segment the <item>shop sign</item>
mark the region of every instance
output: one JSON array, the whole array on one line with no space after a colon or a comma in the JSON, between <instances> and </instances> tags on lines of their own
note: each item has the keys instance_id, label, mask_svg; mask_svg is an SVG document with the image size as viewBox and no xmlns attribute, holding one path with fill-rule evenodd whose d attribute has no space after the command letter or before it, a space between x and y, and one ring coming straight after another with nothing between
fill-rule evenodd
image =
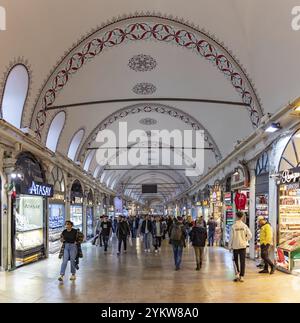
<instances>
[{"instance_id":1,"label":"shop sign","mask_svg":"<svg viewBox=\"0 0 300 323\"><path fill-rule=\"evenodd\" d=\"M282 184L296 183L295 182L299 181L300 176L300 172L295 172L287 170L286 170L282 172L280 182Z\"/></svg>"},{"instance_id":2,"label":"shop sign","mask_svg":"<svg viewBox=\"0 0 300 323\"><path fill-rule=\"evenodd\" d=\"M20 189L21 193L20 191L21 194L38 196L47 197L53 197L53 186L48 184L40 183L38 183L34 181L32 181L31 185L28 187L21 185Z\"/></svg>"},{"instance_id":3,"label":"shop sign","mask_svg":"<svg viewBox=\"0 0 300 323\"><path fill-rule=\"evenodd\" d=\"M64 200L64 194L55 193L53 196L53 200L65 201Z\"/></svg>"}]
</instances>

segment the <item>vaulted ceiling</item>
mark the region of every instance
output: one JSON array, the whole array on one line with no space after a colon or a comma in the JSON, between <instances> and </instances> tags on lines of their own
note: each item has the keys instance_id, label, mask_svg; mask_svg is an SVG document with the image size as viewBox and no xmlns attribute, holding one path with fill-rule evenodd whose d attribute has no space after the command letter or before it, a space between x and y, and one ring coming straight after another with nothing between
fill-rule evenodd
<instances>
[{"instance_id":1,"label":"vaulted ceiling","mask_svg":"<svg viewBox=\"0 0 300 323\"><path fill-rule=\"evenodd\" d=\"M56 151L67 156L70 143L76 132L83 128L84 133L76 158L84 167L88 158L88 171L112 189L121 190L133 198L154 203L165 202L190 186L197 176L188 177L180 167L170 166L133 167L115 168L98 165L97 152L97 136L100 130L111 130L118 134L119 122L127 122L128 132L139 128L147 133L151 130L203 130L205 139L204 150L204 173L232 151L236 142L246 137L255 129L264 113L273 113L289 101L299 95L298 82L299 69L298 60L300 34L292 30L291 26L293 1L253 0L194 0L189 0L186 5L179 0L150 1L54 0L48 1L30 0L24 1L4 0L2 5L7 9L7 30L0 33L1 45L0 72L5 79L9 67L18 62L24 63L30 71L30 90L25 105L21 127L31 127L36 133L38 139L45 143L52 120L60 111L65 111L65 120ZM159 193L155 195L141 195L141 184L158 183ZM138 143L132 143L132 149Z\"/></svg>"}]
</instances>

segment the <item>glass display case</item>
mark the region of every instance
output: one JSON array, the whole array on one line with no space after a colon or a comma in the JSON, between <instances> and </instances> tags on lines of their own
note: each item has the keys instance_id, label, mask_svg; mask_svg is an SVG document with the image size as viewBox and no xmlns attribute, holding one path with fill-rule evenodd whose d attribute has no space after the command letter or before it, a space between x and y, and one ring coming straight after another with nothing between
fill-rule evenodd
<instances>
[{"instance_id":1,"label":"glass display case","mask_svg":"<svg viewBox=\"0 0 300 323\"><path fill-rule=\"evenodd\" d=\"M87 239L91 239L94 235L93 214L93 209L92 207L88 207L86 208L87 220Z\"/></svg>"},{"instance_id":2,"label":"glass display case","mask_svg":"<svg viewBox=\"0 0 300 323\"><path fill-rule=\"evenodd\" d=\"M280 185L279 190L279 244L277 248L277 267L289 272L294 271L300 271L300 193L299 182L294 184L284 185Z\"/></svg>"},{"instance_id":3,"label":"glass display case","mask_svg":"<svg viewBox=\"0 0 300 323\"><path fill-rule=\"evenodd\" d=\"M44 201L42 197L38 197L19 195L15 202L14 208L15 226L15 246L16 266L38 259L44 251L44 206L43 208Z\"/></svg>"},{"instance_id":4,"label":"glass display case","mask_svg":"<svg viewBox=\"0 0 300 323\"><path fill-rule=\"evenodd\" d=\"M83 206L81 205L71 205L70 208L70 219L73 223L74 225L74 229L79 229L82 233L83 231Z\"/></svg>"},{"instance_id":5,"label":"glass display case","mask_svg":"<svg viewBox=\"0 0 300 323\"><path fill-rule=\"evenodd\" d=\"M60 249L61 244L60 240L60 236L63 230L64 230L65 222L65 211L64 204L49 204L49 253L52 254L57 253Z\"/></svg>"}]
</instances>

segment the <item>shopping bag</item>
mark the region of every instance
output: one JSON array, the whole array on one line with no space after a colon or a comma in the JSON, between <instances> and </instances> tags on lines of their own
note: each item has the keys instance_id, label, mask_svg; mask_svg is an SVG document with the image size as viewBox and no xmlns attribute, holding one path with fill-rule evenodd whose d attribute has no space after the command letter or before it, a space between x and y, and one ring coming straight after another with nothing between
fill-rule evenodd
<instances>
[{"instance_id":1,"label":"shopping bag","mask_svg":"<svg viewBox=\"0 0 300 323\"><path fill-rule=\"evenodd\" d=\"M129 244L131 248L133 245L132 238L133 237L129 236Z\"/></svg>"}]
</instances>

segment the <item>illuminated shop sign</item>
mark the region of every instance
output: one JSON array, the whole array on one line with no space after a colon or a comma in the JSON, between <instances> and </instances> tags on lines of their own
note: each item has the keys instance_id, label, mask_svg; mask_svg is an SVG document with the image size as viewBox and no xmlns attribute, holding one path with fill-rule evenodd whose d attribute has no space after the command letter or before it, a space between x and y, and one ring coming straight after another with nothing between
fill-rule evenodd
<instances>
[{"instance_id":1,"label":"illuminated shop sign","mask_svg":"<svg viewBox=\"0 0 300 323\"><path fill-rule=\"evenodd\" d=\"M49 197L53 197L53 186L48 184L41 183L37 183L33 181L32 182L30 187L21 187L21 194L31 195L38 196Z\"/></svg>"},{"instance_id":2,"label":"illuminated shop sign","mask_svg":"<svg viewBox=\"0 0 300 323\"><path fill-rule=\"evenodd\" d=\"M286 184L295 183L299 181L300 175L300 169L296 168L295 171L291 170L287 170L283 171L281 175L280 182L282 184Z\"/></svg>"}]
</instances>

